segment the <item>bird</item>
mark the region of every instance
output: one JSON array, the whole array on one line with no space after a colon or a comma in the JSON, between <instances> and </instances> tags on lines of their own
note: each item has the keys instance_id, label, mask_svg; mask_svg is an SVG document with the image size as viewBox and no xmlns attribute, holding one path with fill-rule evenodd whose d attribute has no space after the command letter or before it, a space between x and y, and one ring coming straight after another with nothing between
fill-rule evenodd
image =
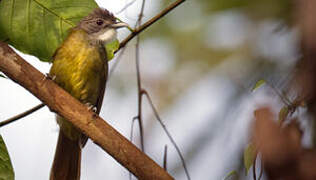
<instances>
[{"instance_id":1,"label":"bird","mask_svg":"<svg viewBox=\"0 0 316 180\"><path fill-rule=\"evenodd\" d=\"M113 41L117 35L117 29L124 27L128 27L128 24L117 20L112 13L103 8L96 8L88 15L80 20L76 26L70 30L68 35L55 52L52 59L52 65L48 75L61 87L82 103L87 105L88 109L95 109L95 113L99 113L102 105L108 73L108 61L105 48L105 44ZM59 126L59 132L56 150L50 174L50 180L80 180L81 158L81 151L85 144L88 138L75 128L72 124L62 117L57 114L56 119Z\"/></svg>"}]
</instances>

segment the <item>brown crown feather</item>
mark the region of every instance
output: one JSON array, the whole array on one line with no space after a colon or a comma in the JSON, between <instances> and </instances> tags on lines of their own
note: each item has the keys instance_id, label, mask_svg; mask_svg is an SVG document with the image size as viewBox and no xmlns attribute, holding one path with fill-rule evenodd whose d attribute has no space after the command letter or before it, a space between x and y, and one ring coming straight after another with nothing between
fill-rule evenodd
<instances>
[{"instance_id":1,"label":"brown crown feather","mask_svg":"<svg viewBox=\"0 0 316 180\"><path fill-rule=\"evenodd\" d=\"M107 10L103 8L98 8L94 9L94 11L88 15L88 17L95 18L109 19L114 22L116 21L116 20L113 14L111 13Z\"/></svg>"}]
</instances>

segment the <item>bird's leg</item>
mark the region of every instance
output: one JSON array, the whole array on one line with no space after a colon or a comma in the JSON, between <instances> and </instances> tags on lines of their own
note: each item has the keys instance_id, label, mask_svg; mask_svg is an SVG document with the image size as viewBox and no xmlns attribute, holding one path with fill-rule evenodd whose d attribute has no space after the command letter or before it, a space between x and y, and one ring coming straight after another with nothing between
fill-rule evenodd
<instances>
[{"instance_id":1,"label":"bird's leg","mask_svg":"<svg viewBox=\"0 0 316 180\"><path fill-rule=\"evenodd\" d=\"M52 75L48 73L46 73L46 75L43 80L48 79L54 81L56 79L56 75Z\"/></svg>"}]
</instances>

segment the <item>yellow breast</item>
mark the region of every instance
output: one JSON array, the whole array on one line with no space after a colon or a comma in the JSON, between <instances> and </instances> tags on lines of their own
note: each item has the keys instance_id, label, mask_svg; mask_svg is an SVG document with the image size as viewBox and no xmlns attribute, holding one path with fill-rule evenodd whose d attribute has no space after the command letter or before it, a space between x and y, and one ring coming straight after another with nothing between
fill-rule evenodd
<instances>
[{"instance_id":1,"label":"yellow breast","mask_svg":"<svg viewBox=\"0 0 316 180\"><path fill-rule=\"evenodd\" d=\"M98 97L101 84L103 84L102 81L105 81L105 73L104 64L106 57L100 52L100 48L96 45L89 43L88 35L82 30L73 30L68 37L61 46L56 52L54 58L53 65L50 72L51 76L56 76L55 81L56 82L73 96L79 100L84 103L88 103L95 105Z\"/></svg>"},{"instance_id":2,"label":"yellow breast","mask_svg":"<svg viewBox=\"0 0 316 180\"><path fill-rule=\"evenodd\" d=\"M50 71L50 76L55 77L54 81L73 96L83 103L88 103L95 106L100 96L103 96L103 88L105 88L105 84L107 72L107 68L105 68L106 54L102 48L97 44L90 44L88 35L82 30L73 30L57 51L54 56L53 64ZM75 140L79 138L80 134L69 122L58 116L57 121L63 131L70 139Z\"/></svg>"}]
</instances>

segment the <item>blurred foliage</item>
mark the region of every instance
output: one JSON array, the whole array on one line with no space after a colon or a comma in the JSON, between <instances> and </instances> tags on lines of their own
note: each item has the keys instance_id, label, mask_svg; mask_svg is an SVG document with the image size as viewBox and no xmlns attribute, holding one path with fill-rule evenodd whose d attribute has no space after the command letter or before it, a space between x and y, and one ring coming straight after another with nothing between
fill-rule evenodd
<instances>
[{"instance_id":1,"label":"blurred foliage","mask_svg":"<svg viewBox=\"0 0 316 180\"><path fill-rule=\"evenodd\" d=\"M250 142L244 151L244 156L243 154L244 160L244 164L246 171L247 175L254 162L255 158L257 154L256 155L256 150L254 144L251 143Z\"/></svg>"},{"instance_id":2,"label":"blurred foliage","mask_svg":"<svg viewBox=\"0 0 316 180\"><path fill-rule=\"evenodd\" d=\"M258 19L258 20L266 18L278 18L290 23L291 18L292 20L292 14L291 16L292 9L291 9L294 2L291 0L263 0L265 1L259 0L211 0L213 1L205 0L200 0L203 5L204 10L209 12L213 12L233 9L237 8L240 9L245 12L251 17Z\"/></svg>"},{"instance_id":3,"label":"blurred foliage","mask_svg":"<svg viewBox=\"0 0 316 180\"><path fill-rule=\"evenodd\" d=\"M3 180L14 180L14 172L9 155L5 144L1 135L0 136L0 179Z\"/></svg>"},{"instance_id":4,"label":"blurred foliage","mask_svg":"<svg viewBox=\"0 0 316 180\"><path fill-rule=\"evenodd\" d=\"M289 110L288 106L284 106L284 108L283 106L279 112L279 116L278 121L281 125L282 124L288 115L290 111Z\"/></svg>"},{"instance_id":5,"label":"blurred foliage","mask_svg":"<svg viewBox=\"0 0 316 180\"><path fill-rule=\"evenodd\" d=\"M256 90L257 89L266 83L265 80L261 79L262 80L257 81L255 85L252 89L252 91Z\"/></svg>"},{"instance_id":6,"label":"blurred foliage","mask_svg":"<svg viewBox=\"0 0 316 180\"><path fill-rule=\"evenodd\" d=\"M228 173L226 177L225 176L224 180L234 179L234 177L238 177L238 172L234 170L232 170L232 171Z\"/></svg>"},{"instance_id":7,"label":"blurred foliage","mask_svg":"<svg viewBox=\"0 0 316 180\"><path fill-rule=\"evenodd\" d=\"M169 72L167 76L172 78L160 80L164 82L154 82L157 84L170 85L179 91L174 90L166 94L166 88L157 85L160 89L155 92L159 94L160 103L161 107L167 108L180 93L191 87L192 83L197 81L213 68L227 60L231 60L232 57L242 57L244 63L248 65L253 63L255 59L267 63L266 58L258 56L256 48L257 38L259 31L258 27L262 24L270 20L280 22L280 26L290 27L293 23L293 16L292 12L293 4L292 0L267 0L263 1L259 0L198 0L194 1L186 1L167 16L156 23L141 35L146 39L157 38L167 39L170 44L173 48L175 57L175 63L172 71ZM208 37L214 30L209 28L218 17L218 15L233 12L243 16L250 25L244 28L248 34L247 39L243 40L242 43L232 48L222 47L216 47L219 45L209 46L215 42L210 42ZM177 82L178 74L182 72L183 68L191 65L191 72L188 68L187 76L180 78L187 78L187 81ZM168 6L171 2L166 0L162 0L160 10ZM276 63L268 62L272 71L277 70ZM152 81L148 80L149 83ZM150 84L149 87L153 86Z\"/></svg>"},{"instance_id":8,"label":"blurred foliage","mask_svg":"<svg viewBox=\"0 0 316 180\"><path fill-rule=\"evenodd\" d=\"M207 33L205 30L209 22L210 18L218 13L233 10L242 13L252 21L256 21L258 23L266 19L277 19L282 22L291 23L292 17L291 11L292 5L292 0L267 0L263 1L259 0L216 0L212 1L206 0L199 0L197 1L188 1L174 11L174 12L151 27L148 33L144 33L145 38L160 37L168 38L173 44L176 50L177 60L180 60L179 64L194 59L198 61L202 68L207 64L209 68L226 59L232 55L248 49L247 45L233 49L215 49L208 47L205 43L205 36ZM178 22L187 22L187 26L194 26L190 29L180 29L183 27L171 27L173 26L177 26L177 24L170 24L176 21L170 21L170 19L177 19ZM163 0L162 8L167 6L171 2ZM195 11L199 11L197 16L195 12ZM191 14L187 12L193 12Z\"/></svg>"}]
</instances>

